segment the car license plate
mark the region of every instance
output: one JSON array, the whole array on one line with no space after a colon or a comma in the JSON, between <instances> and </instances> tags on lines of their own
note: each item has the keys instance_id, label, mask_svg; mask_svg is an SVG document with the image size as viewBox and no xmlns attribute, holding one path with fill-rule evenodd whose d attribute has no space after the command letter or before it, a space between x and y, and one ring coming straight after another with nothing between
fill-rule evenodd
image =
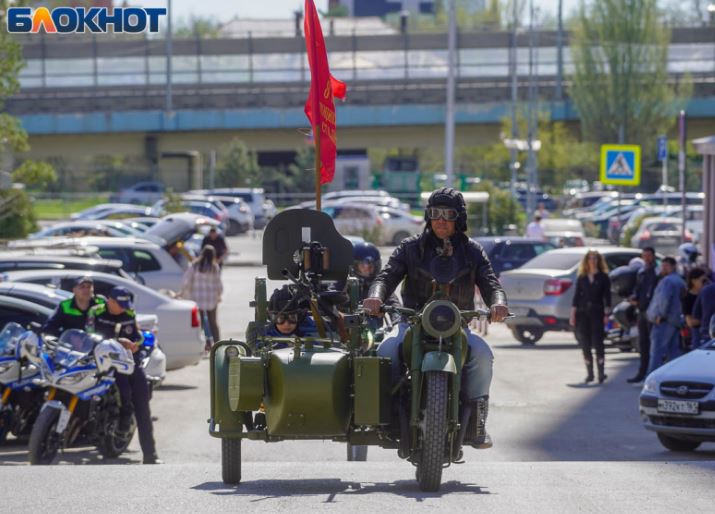
<instances>
[{"instance_id":1,"label":"car license plate","mask_svg":"<svg viewBox=\"0 0 715 514\"><path fill-rule=\"evenodd\" d=\"M659 239L657 244L661 245L662 246L666 246L677 245L679 241L674 238L662 238L660 239Z\"/></svg>"},{"instance_id":2,"label":"car license plate","mask_svg":"<svg viewBox=\"0 0 715 514\"><path fill-rule=\"evenodd\" d=\"M699 403L696 401L687 401L669 400L659 399L657 408L658 412L682 414L699 414Z\"/></svg>"},{"instance_id":3,"label":"car license plate","mask_svg":"<svg viewBox=\"0 0 715 514\"><path fill-rule=\"evenodd\" d=\"M510 307L510 311L516 316L523 317L525 317L529 315L530 309L527 307L523 307L513 306L515 307Z\"/></svg>"}]
</instances>

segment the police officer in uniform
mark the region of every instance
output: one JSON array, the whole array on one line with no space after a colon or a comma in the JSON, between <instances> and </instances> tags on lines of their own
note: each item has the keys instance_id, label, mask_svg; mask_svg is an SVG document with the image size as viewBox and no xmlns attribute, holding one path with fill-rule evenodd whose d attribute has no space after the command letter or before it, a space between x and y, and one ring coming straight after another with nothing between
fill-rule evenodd
<instances>
[{"instance_id":1,"label":"police officer in uniform","mask_svg":"<svg viewBox=\"0 0 715 514\"><path fill-rule=\"evenodd\" d=\"M153 435L153 427L149 403L149 389L145 373L141 365L142 357L141 345L143 337L137 325L135 313L132 309L132 297L127 289L118 286L113 288L105 305L100 305L90 308L87 325L87 331L99 334L106 338L115 338L126 348L133 352L135 367L132 375L116 374L116 381L122 401L118 431L125 432L129 430L132 410L135 414L144 464L162 464L157 455Z\"/></svg>"},{"instance_id":2,"label":"police officer in uniform","mask_svg":"<svg viewBox=\"0 0 715 514\"><path fill-rule=\"evenodd\" d=\"M53 314L46 322L42 329L43 333L59 336L65 331L71 329L85 330L89 310L93 307L99 305L104 305L105 299L100 296L95 296L93 286L93 279L89 276L84 276L76 279L72 290L73 296L61 302Z\"/></svg>"}]
</instances>

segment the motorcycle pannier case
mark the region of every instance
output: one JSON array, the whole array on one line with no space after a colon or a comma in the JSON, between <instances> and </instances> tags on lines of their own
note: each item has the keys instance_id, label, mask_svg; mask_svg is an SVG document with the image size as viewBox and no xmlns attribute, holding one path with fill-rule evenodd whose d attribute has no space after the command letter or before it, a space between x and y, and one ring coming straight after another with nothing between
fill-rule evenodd
<instances>
[{"instance_id":1,"label":"motorcycle pannier case","mask_svg":"<svg viewBox=\"0 0 715 514\"><path fill-rule=\"evenodd\" d=\"M388 424L390 420L390 359L378 357L356 357L354 361L354 421L356 425L379 425Z\"/></svg>"}]
</instances>

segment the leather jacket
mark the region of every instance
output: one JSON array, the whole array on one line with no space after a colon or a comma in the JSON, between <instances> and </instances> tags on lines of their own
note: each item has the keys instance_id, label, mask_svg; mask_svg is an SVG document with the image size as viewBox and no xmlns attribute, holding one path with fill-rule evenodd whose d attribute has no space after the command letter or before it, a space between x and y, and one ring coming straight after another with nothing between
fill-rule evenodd
<instances>
[{"instance_id":1,"label":"leather jacket","mask_svg":"<svg viewBox=\"0 0 715 514\"><path fill-rule=\"evenodd\" d=\"M427 230L421 234L405 239L394 251L388 262L371 285L368 297L379 298L383 301L393 293L400 282L404 280L401 293L405 308L421 309L433 295L432 277L429 270L431 261L442 247L442 241ZM507 301L506 296L492 268L490 261L481 245L471 240L462 233L456 233L451 239L453 250L452 258L457 259L458 273L450 289L450 299L462 310L474 309L475 284L488 306L499 304L506 305Z\"/></svg>"}]
</instances>

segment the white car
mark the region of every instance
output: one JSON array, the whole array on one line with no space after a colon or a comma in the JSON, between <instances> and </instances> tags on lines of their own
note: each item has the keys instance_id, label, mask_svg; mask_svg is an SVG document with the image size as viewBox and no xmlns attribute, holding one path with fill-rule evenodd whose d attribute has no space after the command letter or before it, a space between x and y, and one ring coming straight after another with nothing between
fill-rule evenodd
<instances>
[{"instance_id":1,"label":"white car","mask_svg":"<svg viewBox=\"0 0 715 514\"><path fill-rule=\"evenodd\" d=\"M646 429L656 432L659 440L664 447L672 451L693 451L704 442L715 442L715 338L701 347L665 364L654 371L646 378L639 400L641 417ZM712 321L710 327L711 336L715 337Z\"/></svg>"},{"instance_id":2,"label":"white car","mask_svg":"<svg viewBox=\"0 0 715 514\"><path fill-rule=\"evenodd\" d=\"M327 203L322 206L322 210L330 215L338 231L345 235L354 235L372 238L379 244L398 244L405 238L422 231L424 224L423 219L412 215L399 209L388 207L376 207L367 204L333 203Z\"/></svg>"},{"instance_id":3,"label":"white car","mask_svg":"<svg viewBox=\"0 0 715 514\"><path fill-rule=\"evenodd\" d=\"M142 238L83 237L79 238L49 238L33 240L23 240L11 242L8 246L17 249L60 249L73 251L76 255L97 256L107 259L115 259L121 261L124 271L140 282L156 290L164 289L177 291L181 288L183 276L183 269L162 246Z\"/></svg>"},{"instance_id":4,"label":"white car","mask_svg":"<svg viewBox=\"0 0 715 514\"><path fill-rule=\"evenodd\" d=\"M138 206L134 204L108 203L98 205L73 214L70 217L71 220L85 220L108 219L114 217L147 216L151 215L151 210L147 207Z\"/></svg>"},{"instance_id":5,"label":"white car","mask_svg":"<svg viewBox=\"0 0 715 514\"><path fill-rule=\"evenodd\" d=\"M52 287L70 292L76 279L86 275L93 279L95 292L106 297L115 286L125 287L134 297L134 306L137 312L145 314L155 314L158 320L161 346L167 358L167 369L171 370L199 363L204 349L205 337L200 325L200 314L194 301L171 298L141 284L112 275L102 273L73 270L38 270L34 271L21 271L7 273L7 281L12 282L23 282Z\"/></svg>"},{"instance_id":6,"label":"white car","mask_svg":"<svg viewBox=\"0 0 715 514\"><path fill-rule=\"evenodd\" d=\"M122 222L114 220L79 220L75 221L54 224L44 229L29 235L27 239L35 239L51 237L82 237L86 236L109 237L137 237L144 238L143 233L128 225ZM158 238L146 238L162 245L162 240Z\"/></svg>"},{"instance_id":7,"label":"white car","mask_svg":"<svg viewBox=\"0 0 715 514\"><path fill-rule=\"evenodd\" d=\"M228 225L226 231L226 235L230 236L246 232L252 229L254 225L254 216L252 210L245 201L238 197L228 196L200 195L196 194L181 195L184 199L205 200L221 206L226 210L228 217Z\"/></svg>"},{"instance_id":8,"label":"white car","mask_svg":"<svg viewBox=\"0 0 715 514\"><path fill-rule=\"evenodd\" d=\"M215 188L213 189L205 189L188 191L192 194L216 196L228 196L240 198L249 206L254 216L254 227L259 229L264 227L267 223L275 214L275 206L267 203L263 188Z\"/></svg>"}]
</instances>

